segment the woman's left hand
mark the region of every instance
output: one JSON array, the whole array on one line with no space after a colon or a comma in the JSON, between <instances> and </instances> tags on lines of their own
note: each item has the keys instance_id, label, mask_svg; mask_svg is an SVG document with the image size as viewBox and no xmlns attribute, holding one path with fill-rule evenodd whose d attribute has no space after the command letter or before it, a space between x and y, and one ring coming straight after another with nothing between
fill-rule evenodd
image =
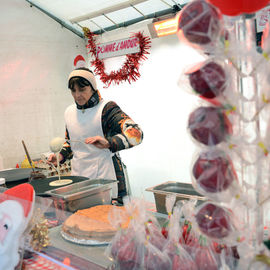
<instances>
[{"instance_id":1,"label":"woman's left hand","mask_svg":"<svg viewBox=\"0 0 270 270\"><path fill-rule=\"evenodd\" d=\"M109 148L110 146L109 142L104 138L100 136L96 136L92 137L89 137L85 139L85 143L87 144L91 144L95 146L100 149L102 149Z\"/></svg>"}]
</instances>

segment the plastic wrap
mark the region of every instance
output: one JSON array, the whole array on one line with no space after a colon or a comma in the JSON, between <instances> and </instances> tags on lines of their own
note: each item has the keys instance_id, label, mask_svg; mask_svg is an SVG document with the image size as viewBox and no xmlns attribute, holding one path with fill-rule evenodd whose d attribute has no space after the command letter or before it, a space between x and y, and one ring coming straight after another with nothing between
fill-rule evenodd
<instances>
[{"instance_id":1,"label":"plastic wrap","mask_svg":"<svg viewBox=\"0 0 270 270\"><path fill-rule=\"evenodd\" d=\"M217 9L206 1L200 0L196 0L189 3L189 5L185 6L181 12L179 12L178 21L178 29L179 27L178 35L181 41L185 42L192 47L206 51L211 51L217 44L221 36L222 31L223 27L222 21L222 17L218 9Z\"/></svg>"},{"instance_id":2,"label":"plastic wrap","mask_svg":"<svg viewBox=\"0 0 270 270\"><path fill-rule=\"evenodd\" d=\"M170 222L170 218L172 214L172 210L174 206L176 199L176 195L174 194L170 195L167 195L165 201L166 210L168 214L168 218L166 222L163 223L161 233L162 231L162 235L166 238L168 237L168 226Z\"/></svg>"},{"instance_id":3,"label":"plastic wrap","mask_svg":"<svg viewBox=\"0 0 270 270\"><path fill-rule=\"evenodd\" d=\"M232 85L231 78L229 70L229 66L222 61L224 59L216 57L212 57L210 58L186 68L181 75L178 81L178 84L181 89L185 89L189 92L197 95L204 100L215 105L233 98L230 97L234 94L234 89Z\"/></svg>"},{"instance_id":4,"label":"plastic wrap","mask_svg":"<svg viewBox=\"0 0 270 270\"><path fill-rule=\"evenodd\" d=\"M213 107L202 106L194 110L190 115L188 121L188 129L192 137L199 143L209 146L213 146L217 145L222 142L225 142L232 133L232 126L226 114L225 115L225 110L221 108Z\"/></svg>"},{"instance_id":5,"label":"plastic wrap","mask_svg":"<svg viewBox=\"0 0 270 270\"><path fill-rule=\"evenodd\" d=\"M216 203L210 202L205 202L197 208L195 216L196 224L201 232L208 237L218 242L235 241L236 243L236 239L230 239L235 237L236 225L234 216L231 210L224 207Z\"/></svg>"},{"instance_id":6,"label":"plastic wrap","mask_svg":"<svg viewBox=\"0 0 270 270\"><path fill-rule=\"evenodd\" d=\"M238 182L238 177L232 161L227 153L221 149L217 148L208 149L197 154L197 155L193 162L191 176L192 174L192 182L193 186L198 192L215 201L230 203L234 198L241 199L245 198L244 197L241 187Z\"/></svg>"}]
</instances>

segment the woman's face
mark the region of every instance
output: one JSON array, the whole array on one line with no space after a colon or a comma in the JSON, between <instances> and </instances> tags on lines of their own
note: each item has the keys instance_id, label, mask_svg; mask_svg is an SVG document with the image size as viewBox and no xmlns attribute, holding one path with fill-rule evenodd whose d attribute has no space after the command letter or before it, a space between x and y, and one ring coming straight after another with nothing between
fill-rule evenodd
<instances>
[{"instance_id":1,"label":"woman's face","mask_svg":"<svg viewBox=\"0 0 270 270\"><path fill-rule=\"evenodd\" d=\"M85 105L90 98L93 94L94 92L91 86L87 86L81 87L77 84L74 84L74 86L72 90L71 89L71 93L76 103L80 105L81 106Z\"/></svg>"}]
</instances>

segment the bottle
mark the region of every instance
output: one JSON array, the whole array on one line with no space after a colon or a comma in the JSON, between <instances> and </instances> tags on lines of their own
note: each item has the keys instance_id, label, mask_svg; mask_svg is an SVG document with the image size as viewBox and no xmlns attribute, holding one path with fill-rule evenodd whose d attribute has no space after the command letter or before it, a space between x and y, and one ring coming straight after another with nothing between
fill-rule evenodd
<instances>
[{"instance_id":1,"label":"bottle","mask_svg":"<svg viewBox=\"0 0 270 270\"><path fill-rule=\"evenodd\" d=\"M4 191L7 187L6 184L6 179L4 178L0 178L0 192Z\"/></svg>"}]
</instances>

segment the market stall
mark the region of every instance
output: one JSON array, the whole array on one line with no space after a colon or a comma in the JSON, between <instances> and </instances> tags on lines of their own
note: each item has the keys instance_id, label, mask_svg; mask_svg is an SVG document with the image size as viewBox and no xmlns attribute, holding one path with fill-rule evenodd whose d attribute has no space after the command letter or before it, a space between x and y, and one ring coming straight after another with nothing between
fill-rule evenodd
<instances>
[{"instance_id":1,"label":"market stall","mask_svg":"<svg viewBox=\"0 0 270 270\"><path fill-rule=\"evenodd\" d=\"M70 163L66 174L60 172L59 154L67 141L49 145L56 158L55 176L40 173L51 161L45 159L43 166L34 168L28 153L30 168L0 171L0 177L6 178L7 188L0 189L0 243L0 269L67 269L201 269L239 269L268 269L270 265L268 204L269 198L269 84L268 74L269 62L269 29L265 30L261 50L256 46L254 12L264 7L269 1L260 1L254 6L248 0L246 5L230 3L230 8L217 1L193 0L176 15L178 41L199 51L203 59L185 68L179 76L178 86L200 101L190 111L186 131L197 148L191 163L190 177L193 183L183 183L179 181L166 181L145 189L155 199L153 204L142 198L126 196L122 205L112 199L113 187L118 180L104 179L90 179L86 177L69 175ZM132 43L133 38L137 39L140 50L128 56L119 72L107 74L104 69L104 62L97 56L104 50L97 47L95 36L88 28L84 28L84 34L88 41L87 47L92 58L91 63L107 88L122 81L133 82L139 78L138 66L148 53L150 39L139 32L125 41L103 45L106 49Z\"/></svg>"}]
</instances>

